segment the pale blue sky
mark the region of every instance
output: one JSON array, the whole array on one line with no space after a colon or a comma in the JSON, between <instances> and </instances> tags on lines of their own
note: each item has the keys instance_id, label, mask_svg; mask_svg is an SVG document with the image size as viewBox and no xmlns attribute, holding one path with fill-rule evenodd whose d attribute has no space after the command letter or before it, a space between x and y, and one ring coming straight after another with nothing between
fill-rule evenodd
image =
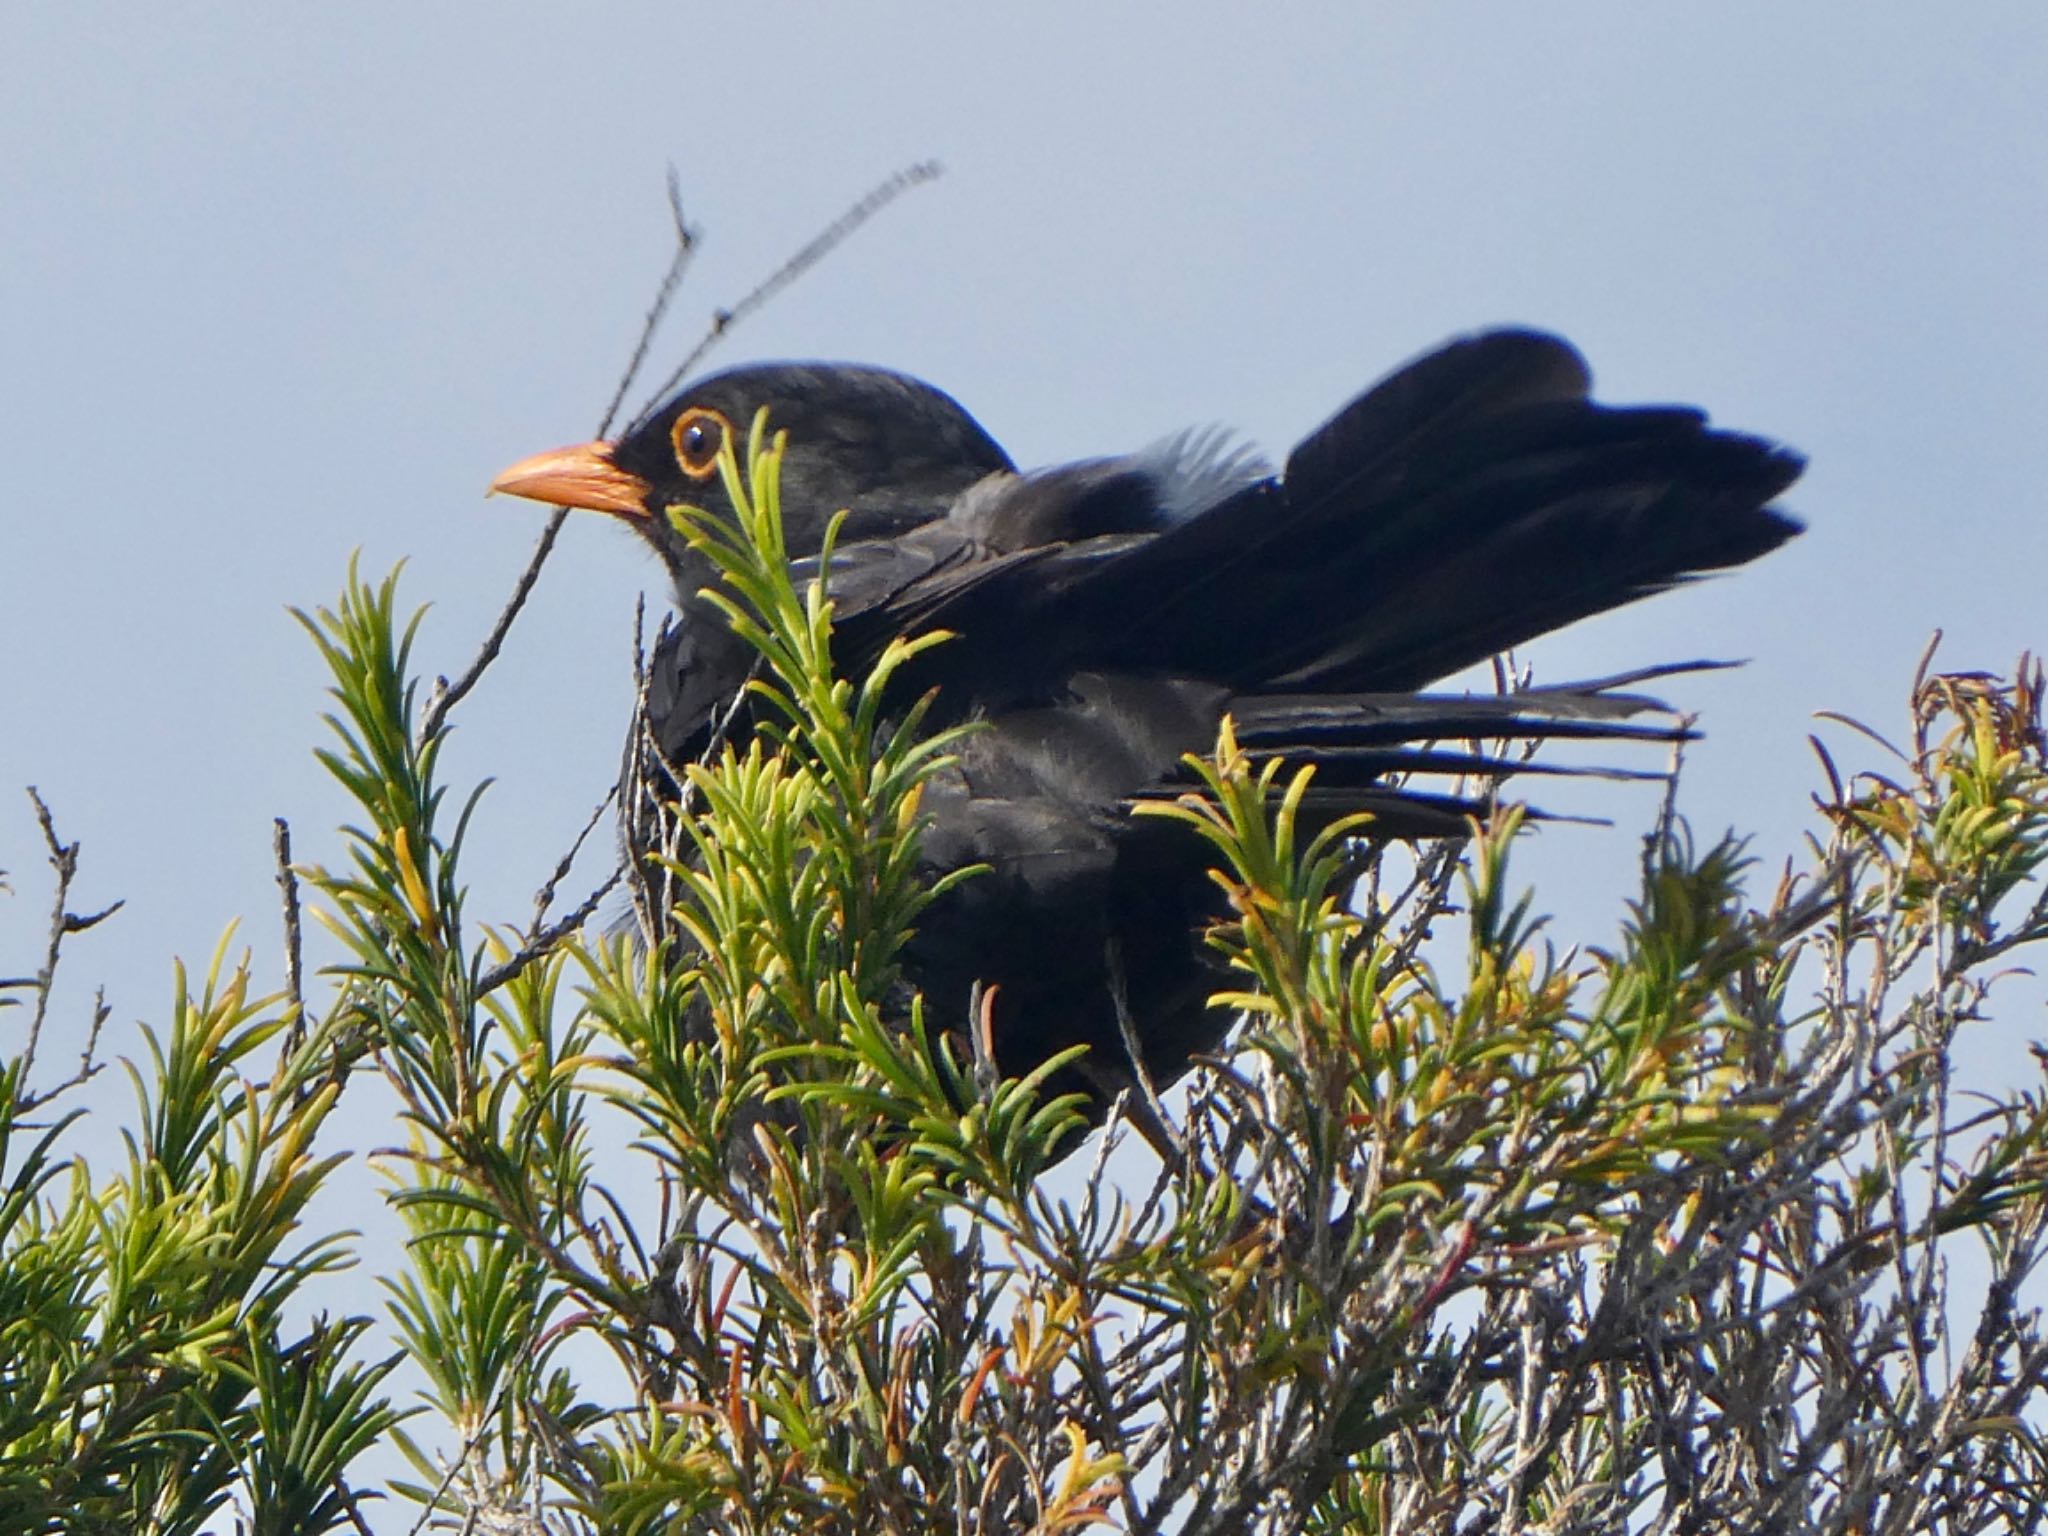
<instances>
[{"instance_id":1,"label":"pale blue sky","mask_svg":"<svg viewBox=\"0 0 2048 1536\"><path fill-rule=\"evenodd\" d=\"M342 801L313 762L323 676L284 607L331 601L354 548L373 574L407 558L406 597L435 604L420 653L432 671L463 666L540 526L536 509L480 495L497 468L591 428L669 253L663 170L672 161L706 240L658 362L868 186L904 163L935 156L949 173L887 214L727 343L718 360L799 355L865 360L918 371L958 395L1025 464L1127 448L1188 423L1226 421L1280 451L1382 370L1450 333L1501 320L1556 327L1586 349L1608 399L1688 401L1808 451L1807 538L1755 569L1575 630L1531 652L1551 680L1694 654L1753 657L1751 667L1671 690L1705 717L1683 807L1708 831L1736 821L1782 852L1802 829L1813 710L1838 708L1895 731L1912 662L1938 625L1950 665L2004 669L2023 646L2046 644L2048 433L2048 7L2007 4L1033 6L1005 18L968 6L141 6L15 1L0 19L0 723L0 858L20 893L0 900L0 971L32 965L43 919L40 846L20 785L38 783L87 856L77 904L129 898L117 925L74 944L65 1021L106 981L118 1050L163 1009L172 954L201 959L232 916L266 956L276 929L268 818L292 818L302 858L332 857ZM462 722L450 774L497 773L473 842L474 916L514 921L616 768L633 598L655 573L615 528L573 521L534 607ZM1614 909L1650 793L1612 830L1554 829L1537 863L1585 924ZM2010 1030L2040 1034L2037 999Z\"/></svg>"}]
</instances>

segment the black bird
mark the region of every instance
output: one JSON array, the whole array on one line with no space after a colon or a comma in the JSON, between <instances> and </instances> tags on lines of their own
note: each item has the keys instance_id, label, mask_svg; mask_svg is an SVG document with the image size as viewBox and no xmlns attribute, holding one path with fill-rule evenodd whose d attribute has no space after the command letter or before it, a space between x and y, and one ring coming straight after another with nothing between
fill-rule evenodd
<instances>
[{"instance_id":1,"label":"black bird","mask_svg":"<svg viewBox=\"0 0 2048 1536\"><path fill-rule=\"evenodd\" d=\"M1218 1043L1230 1020L1206 1004L1219 979L1199 936L1221 913L1205 845L1176 823L1131 814L1135 803L1187 790L1183 754L1208 751L1227 713L1247 751L1318 764L1307 813L1315 823L1366 810L1376 837L1458 835L1485 802L1387 784L1414 770L1501 778L1519 766L1481 744L1550 737L1671 739L1671 730L1628 721L1655 702L1616 689L1651 673L1504 697L1423 695L1412 690L1550 630L1772 550L1801 526L1771 504L1802 472L1798 455L1758 438L1712 429L1697 409L1596 405L1583 358L1560 338L1509 329L1460 339L1405 366L1297 444L1280 471L1223 434L1188 433L1139 452L1022 474L956 401L919 381L881 370L831 365L743 366L691 385L620 437L523 460L493 489L621 517L650 542L673 575L680 620L654 654L647 725L669 762L691 761L712 741L755 661L701 592L716 576L659 513L678 501L725 508L715 463L721 443L764 407L790 437L781 482L787 544L799 578L814 574L827 519L849 512L830 570L841 662L857 671L891 636L944 627L959 637L922 658L910 689L937 689L933 724L979 719L954 768L928 787L923 857L933 874L979 862L993 867L929 907L904 957L907 972L947 1018L962 1019L973 982L995 987L989 1039L1002 1070L1019 1074L1075 1042L1090 1049L1052 1088L1085 1092L1098 1117L1132 1078L1119 1006L1159 1086Z\"/></svg>"}]
</instances>

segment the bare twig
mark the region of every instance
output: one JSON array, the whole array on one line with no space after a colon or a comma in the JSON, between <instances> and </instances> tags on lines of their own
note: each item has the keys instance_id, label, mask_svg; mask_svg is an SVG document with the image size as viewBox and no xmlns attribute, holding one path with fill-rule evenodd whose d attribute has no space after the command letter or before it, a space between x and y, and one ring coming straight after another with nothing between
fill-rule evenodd
<instances>
[{"instance_id":1,"label":"bare twig","mask_svg":"<svg viewBox=\"0 0 2048 1536\"><path fill-rule=\"evenodd\" d=\"M566 509L557 508L548 519L511 593L470 665L452 683L442 678L418 726L421 741L440 733L450 710L475 687L499 653L511 627L533 589L566 519ZM645 362L654 337L666 315L695 250L696 236L683 217L675 174L671 166L667 186L677 242L670 262L641 326L637 341L597 427L598 436L608 432Z\"/></svg>"},{"instance_id":2,"label":"bare twig","mask_svg":"<svg viewBox=\"0 0 2048 1536\"><path fill-rule=\"evenodd\" d=\"M619 794L619 786L615 783L597 803L586 822L547 880L536 894L534 918L528 928L529 940L541 930L548 910L554 901L559 885L566 877L583 847ZM619 876L615 873L607 885L614 884Z\"/></svg>"},{"instance_id":3,"label":"bare twig","mask_svg":"<svg viewBox=\"0 0 2048 1536\"><path fill-rule=\"evenodd\" d=\"M644 941L651 946L667 935L670 886L665 865L683 857L686 821L694 807L697 788L684 766L674 762L654 733L648 714L649 671L641 665L636 646L636 701L634 719L618 786L622 820L630 827L644 827L644 835L629 834L627 841L642 852L628 859L626 872L638 924ZM696 760L706 764L713 762L751 696L744 686L736 692L719 717ZM649 769L657 770L674 792L671 800L659 782L650 782ZM748 682L761 670L758 661L748 675Z\"/></svg>"},{"instance_id":4,"label":"bare twig","mask_svg":"<svg viewBox=\"0 0 2048 1536\"><path fill-rule=\"evenodd\" d=\"M125 903L120 900L94 914L80 915L68 911L68 895L78 867L79 843L64 844L58 836L51 811L33 786L28 790L56 878L45 958L31 985L36 999L22 1056L21 1080L25 1084L31 1072L48 1010L63 941L71 934L86 931L118 911ZM91 1075L91 1049L106 1011L102 995L96 1006L81 1077Z\"/></svg>"},{"instance_id":5,"label":"bare twig","mask_svg":"<svg viewBox=\"0 0 2048 1536\"><path fill-rule=\"evenodd\" d=\"M902 169L879 184L790 257L784 264L731 307L715 311L706 333L651 396L648 408L642 411L632 425L638 426L694 369L739 321L749 316L829 255L858 229L909 190L936 179L943 171L936 161L924 161Z\"/></svg>"},{"instance_id":6,"label":"bare twig","mask_svg":"<svg viewBox=\"0 0 2048 1536\"><path fill-rule=\"evenodd\" d=\"M939 169L935 162L923 162L899 171L856 203L736 304L715 312L706 334L652 397L658 404L738 321L753 313L833 251L855 231L904 192L937 176ZM537 896L535 919L521 950L483 976L480 989L486 993L508 982L567 935L581 928L625 873L622 866L564 918L543 927L542 921L559 885L608 806L630 788L624 778L605 796ZM496 657L535 584L565 521L567 511L558 508L549 518L511 594L468 668L453 683L443 678L422 717L418 732L422 741L441 732L451 709L473 689ZM676 242L673 256L647 312L633 350L598 426L599 436L608 432L649 353L653 338L668 313L697 245L697 234L685 217L676 171L670 167L667 186ZM711 751L722 741L740 704L737 698L713 735ZM641 675L637 719L645 720L645 677ZM643 931L651 931L647 912L641 911ZM686 786L686 778L676 774L677 786Z\"/></svg>"},{"instance_id":7,"label":"bare twig","mask_svg":"<svg viewBox=\"0 0 2048 1536\"><path fill-rule=\"evenodd\" d=\"M1121 1041L1131 1069L1131 1079L1139 1088L1142 1098L1130 1107L1130 1120L1168 1166L1179 1167L1186 1163L1187 1149L1168 1116L1144 1058L1142 1044L1130 1008L1121 951L1114 937L1104 942L1110 990L1118 1020ZM1102 1085L1114 1092L1117 1085L1108 1080ZM1085 1061L1079 1065L1086 1071L1091 1065Z\"/></svg>"},{"instance_id":8,"label":"bare twig","mask_svg":"<svg viewBox=\"0 0 2048 1536\"><path fill-rule=\"evenodd\" d=\"M331 1484L352 1524L360 1536L376 1536L362 1515L355 1491L337 1474Z\"/></svg>"},{"instance_id":9,"label":"bare twig","mask_svg":"<svg viewBox=\"0 0 2048 1536\"><path fill-rule=\"evenodd\" d=\"M861 226L907 190L934 179L940 172L936 162L923 162L897 172L854 205L733 306L715 311L705 335L654 393L649 408L666 396L739 321L749 316L829 254ZM452 682L444 679L435 690L418 728L422 740L440 733L450 710L472 691L496 657L533 588L559 534L567 512L558 508L544 527L526 567L469 667ZM697 236L684 217L672 167L668 185L677 246L625 369L597 429L599 436L607 433L648 354L653 337L667 313L696 247Z\"/></svg>"},{"instance_id":10,"label":"bare twig","mask_svg":"<svg viewBox=\"0 0 2048 1536\"><path fill-rule=\"evenodd\" d=\"M550 516L525 567L515 583L514 589L468 668L452 682L441 678L421 720L418 735L424 741L440 734L449 711L473 689L499 653L513 623L532 590L567 517L566 509L557 508Z\"/></svg>"},{"instance_id":11,"label":"bare twig","mask_svg":"<svg viewBox=\"0 0 2048 1536\"><path fill-rule=\"evenodd\" d=\"M634 349L601 418L600 434L608 430L622 408L627 394L644 366L654 337L670 308L696 248L698 233L687 221L682 205L678 172L672 163L668 168L666 186L676 243L674 255L646 314Z\"/></svg>"},{"instance_id":12,"label":"bare twig","mask_svg":"<svg viewBox=\"0 0 2048 1536\"><path fill-rule=\"evenodd\" d=\"M1685 746L1698 720L1697 715L1687 714L1680 717L1679 732L1671 741L1669 763L1658 813L1650 831L1643 839L1641 874L1646 889L1670 846L1678 825L1677 801L1684 761Z\"/></svg>"},{"instance_id":13,"label":"bare twig","mask_svg":"<svg viewBox=\"0 0 2048 1536\"><path fill-rule=\"evenodd\" d=\"M514 979L536 960L547 954L565 937L580 930L595 913L606 896L617 886L623 875L623 867L615 870L572 911L533 935L520 949L506 960L483 974L478 983L477 996L484 996Z\"/></svg>"},{"instance_id":14,"label":"bare twig","mask_svg":"<svg viewBox=\"0 0 2048 1536\"><path fill-rule=\"evenodd\" d=\"M296 872L291 864L291 835L286 818L278 817L273 820L273 846L276 868L276 879L281 894L286 973L286 992L294 1011L294 1021L287 1032L284 1053L286 1059L297 1052L306 1035L303 989L303 943L300 899Z\"/></svg>"}]
</instances>

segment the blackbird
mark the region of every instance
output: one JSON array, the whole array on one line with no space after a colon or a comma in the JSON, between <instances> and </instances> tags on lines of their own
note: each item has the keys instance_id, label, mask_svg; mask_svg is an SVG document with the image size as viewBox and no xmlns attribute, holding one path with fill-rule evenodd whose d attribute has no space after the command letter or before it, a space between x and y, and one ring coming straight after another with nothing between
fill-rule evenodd
<instances>
[{"instance_id":1,"label":"blackbird","mask_svg":"<svg viewBox=\"0 0 2048 1536\"><path fill-rule=\"evenodd\" d=\"M1153 1085L1164 1086L1221 1041L1231 1019L1208 1003L1220 980L1202 931L1224 914L1207 844L1178 822L1132 814L1136 804L1190 790L1184 755L1209 751L1227 714L1247 752L1317 765L1303 813L1310 829L1362 811L1379 839L1458 835L1487 810L1490 785L1526 764L1501 744L1550 737L1672 739L1673 729L1632 720L1656 702L1622 690L1655 670L1585 684L1477 697L1414 690L1560 626L1769 552L1801 528L1772 503L1802 472L1799 455L1759 438L1713 429L1695 408L1595 404L1584 359L1561 338L1506 329L1461 338L1402 367L1297 444L1279 469L1225 433L1188 432L1134 453L1023 473L954 399L919 381L881 369L809 363L743 366L691 384L619 436L522 460L492 489L619 517L649 542L673 576L679 618L653 652L645 733L672 764L752 729L739 697L756 657L704 595L716 573L660 513L679 501L729 511L715 467L720 445L763 408L788 438L781 490L787 547L799 582L816 575L827 520L848 514L827 571L839 665L857 674L892 636L943 627L957 638L920 656L904 696L932 693L931 725L981 722L926 793L922 859L930 874L988 864L926 909L904 953L905 972L946 1019L964 1022L973 984L987 985L986 1042L1001 1070L1018 1075L1077 1042L1090 1049L1048 1086L1083 1094L1096 1118L1133 1079L1131 1040ZM1415 772L1461 775L1477 795L1414 789Z\"/></svg>"}]
</instances>

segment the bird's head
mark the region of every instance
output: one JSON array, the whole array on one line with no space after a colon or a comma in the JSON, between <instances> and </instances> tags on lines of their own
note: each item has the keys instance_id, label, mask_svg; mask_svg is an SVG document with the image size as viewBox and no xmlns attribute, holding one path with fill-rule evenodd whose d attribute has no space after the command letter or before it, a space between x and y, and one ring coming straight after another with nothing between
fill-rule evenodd
<instances>
[{"instance_id":1,"label":"bird's head","mask_svg":"<svg viewBox=\"0 0 2048 1536\"><path fill-rule=\"evenodd\" d=\"M885 538L940 516L961 492L990 473L1012 468L1003 451L954 399L920 381L887 370L831 364L764 364L735 368L695 383L644 416L615 440L600 440L536 455L507 468L492 485L492 491L616 516L640 533L661 555L685 600L708 579L708 570L664 514L669 506L686 503L730 514L717 462L728 438L741 453L757 412L766 407L769 429L790 435L780 479L785 538L792 558L817 554L833 513L849 512L848 539Z\"/></svg>"}]
</instances>

